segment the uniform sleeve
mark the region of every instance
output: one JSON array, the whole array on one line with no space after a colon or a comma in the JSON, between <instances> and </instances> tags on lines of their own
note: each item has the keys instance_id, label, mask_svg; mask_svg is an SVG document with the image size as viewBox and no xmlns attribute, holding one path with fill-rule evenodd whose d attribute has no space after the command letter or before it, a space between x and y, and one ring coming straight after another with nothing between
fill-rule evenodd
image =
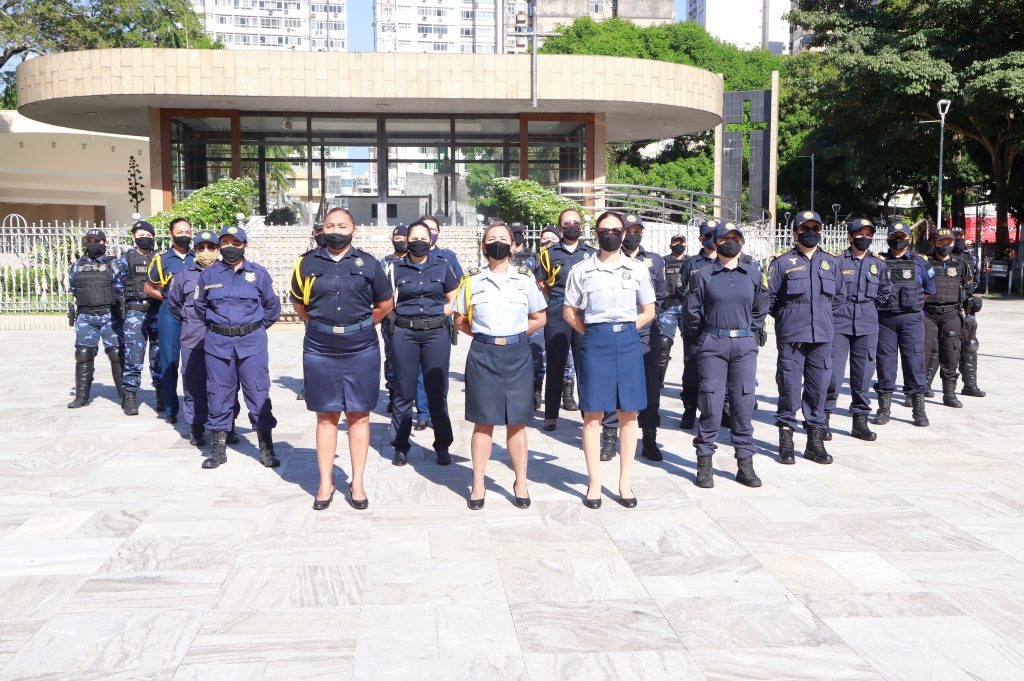
<instances>
[{"instance_id":1,"label":"uniform sleeve","mask_svg":"<svg viewBox=\"0 0 1024 681\"><path fill-rule=\"evenodd\" d=\"M845 298L845 288L841 270L842 263L840 258L834 256L830 256L830 265L838 280L837 285L835 288L836 292L832 299L832 308L833 312L837 311L842 305Z\"/></svg>"},{"instance_id":2,"label":"uniform sleeve","mask_svg":"<svg viewBox=\"0 0 1024 681\"><path fill-rule=\"evenodd\" d=\"M160 254L156 254L151 260L147 274L149 282L158 289L163 287L164 283L162 274L162 260Z\"/></svg>"},{"instance_id":3,"label":"uniform sleeve","mask_svg":"<svg viewBox=\"0 0 1024 681\"><path fill-rule=\"evenodd\" d=\"M184 281L184 277L178 277L173 280L164 302L172 316L180 322L183 317L182 311L185 293L182 282Z\"/></svg>"},{"instance_id":4,"label":"uniform sleeve","mask_svg":"<svg viewBox=\"0 0 1024 681\"><path fill-rule=\"evenodd\" d=\"M77 260L72 263L71 268L69 274L68 283L69 291L72 295L76 295L76 283L78 271L78 262Z\"/></svg>"},{"instance_id":5,"label":"uniform sleeve","mask_svg":"<svg viewBox=\"0 0 1024 681\"><path fill-rule=\"evenodd\" d=\"M110 263L112 271L112 276L115 293L118 298L122 298L124 294L124 288L123 284L124 280L124 273L127 269L126 267L122 268L120 260L112 260Z\"/></svg>"},{"instance_id":6,"label":"uniform sleeve","mask_svg":"<svg viewBox=\"0 0 1024 681\"><path fill-rule=\"evenodd\" d=\"M639 282L639 287L637 291L637 302L639 305L654 304L657 300L655 290L648 272L644 272L644 276L638 276Z\"/></svg>"},{"instance_id":7,"label":"uniform sleeve","mask_svg":"<svg viewBox=\"0 0 1024 681\"><path fill-rule=\"evenodd\" d=\"M268 328L272 325L279 319L281 311L281 305L280 298L273 289L273 282L269 273L264 270L262 273L262 285L260 286L261 300L264 311L264 328Z\"/></svg>"},{"instance_id":8,"label":"uniform sleeve","mask_svg":"<svg viewBox=\"0 0 1024 681\"><path fill-rule=\"evenodd\" d=\"M884 306L892 300L894 292L894 288L889 275L887 266L883 260L878 260L880 282L878 289L878 294L875 300L877 306Z\"/></svg>"},{"instance_id":9,"label":"uniform sleeve","mask_svg":"<svg viewBox=\"0 0 1024 681\"><path fill-rule=\"evenodd\" d=\"M534 281L530 281L527 277L526 289L528 305L528 312L533 313L541 311L546 309L547 305L542 293Z\"/></svg>"},{"instance_id":10,"label":"uniform sleeve","mask_svg":"<svg viewBox=\"0 0 1024 681\"><path fill-rule=\"evenodd\" d=\"M305 281L302 270L302 266L306 255L302 255L298 259L294 267L290 281L289 291L290 299L293 303L306 304L305 293L305 287L312 282Z\"/></svg>"},{"instance_id":11,"label":"uniform sleeve","mask_svg":"<svg viewBox=\"0 0 1024 681\"><path fill-rule=\"evenodd\" d=\"M756 330L764 327L768 311L769 300L767 286L767 276L756 266L752 274L754 279L755 291L752 309L752 329Z\"/></svg>"},{"instance_id":12,"label":"uniform sleeve","mask_svg":"<svg viewBox=\"0 0 1024 681\"><path fill-rule=\"evenodd\" d=\"M661 309L668 296L668 286L666 276L664 259L657 256L655 262L657 266L656 274L654 284L655 297L658 308Z\"/></svg>"},{"instance_id":13,"label":"uniform sleeve","mask_svg":"<svg viewBox=\"0 0 1024 681\"><path fill-rule=\"evenodd\" d=\"M533 269L534 278L538 281L546 281L548 278L546 268L550 263L550 255L548 249L541 249L537 256Z\"/></svg>"},{"instance_id":14,"label":"uniform sleeve","mask_svg":"<svg viewBox=\"0 0 1024 681\"><path fill-rule=\"evenodd\" d=\"M373 273L372 290L372 298L375 303L383 302L393 297L393 291L390 279L379 262L375 261L375 265Z\"/></svg>"},{"instance_id":15,"label":"uniform sleeve","mask_svg":"<svg viewBox=\"0 0 1024 681\"><path fill-rule=\"evenodd\" d=\"M923 290L926 295L934 295L936 292L936 287L934 279L935 275L934 268L924 260L920 259L918 261L918 269L922 272L923 278L922 286Z\"/></svg>"},{"instance_id":16,"label":"uniform sleeve","mask_svg":"<svg viewBox=\"0 0 1024 681\"><path fill-rule=\"evenodd\" d=\"M457 289L462 278L461 276L457 276L451 265L444 261L446 264L446 268L445 279L443 285L445 294Z\"/></svg>"},{"instance_id":17,"label":"uniform sleeve","mask_svg":"<svg viewBox=\"0 0 1024 681\"><path fill-rule=\"evenodd\" d=\"M698 273L691 275L687 283L687 293L684 299L683 318L683 332L685 337L692 340L697 338L704 326L703 315L703 301L704 287Z\"/></svg>"},{"instance_id":18,"label":"uniform sleeve","mask_svg":"<svg viewBox=\"0 0 1024 681\"><path fill-rule=\"evenodd\" d=\"M207 294L206 287L208 269L201 272L196 284L194 303L194 308L199 318L205 322L208 308Z\"/></svg>"},{"instance_id":19,"label":"uniform sleeve","mask_svg":"<svg viewBox=\"0 0 1024 681\"><path fill-rule=\"evenodd\" d=\"M577 267L570 270L565 288L564 303L569 306L582 309L585 308L584 302L583 277L583 268Z\"/></svg>"},{"instance_id":20,"label":"uniform sleeve","mask_svg":"<svg viewBox=\"0 0 1024 681\"><path fill-rule=\"evenodd\" d=\"M466 275L457 256L453 251L446 249L449 256L449 260L452 269L458 279L460 280Z\"/></svg>"},{"instance_id":21,"label":"uniform sleeve","mask_svg":"<svg viewBox=\"0 0 1024 681\"><path fill-rule=\"evenodd\" d=\"M466 299L467 290L471 291L471 287L472 283L470 278L464 278L460 283L458 287L455 299L455 306L454 311L464 316L468 315L468 307Z\"/></svg>"},{"instance_id":22,"label":"uniform sleeve","mask_svg":"<svg viewBox=\"0 0 1024 681\"><path fill-rule=\"evenodd\" d=\"M685 301L688 290L688 285L691 268L689 264L690 260L689 256L680 261L680 267L678 281L678 286L676 287L675 296L681 301Z\"/></svg>"},{"instance_id":23,"label":"uniform sleeve","mask_svg":"<svg viewBox=\"0 0 1024 681\"><path fill-rule=\"evenodd\" d=\"M777 314L779 302L780 302L778 297L780 292L783 279L783 275L777 265L777 260L774 260L769 266L767 273L768 313L773 316Z\"/></svg>"}]
</instances>

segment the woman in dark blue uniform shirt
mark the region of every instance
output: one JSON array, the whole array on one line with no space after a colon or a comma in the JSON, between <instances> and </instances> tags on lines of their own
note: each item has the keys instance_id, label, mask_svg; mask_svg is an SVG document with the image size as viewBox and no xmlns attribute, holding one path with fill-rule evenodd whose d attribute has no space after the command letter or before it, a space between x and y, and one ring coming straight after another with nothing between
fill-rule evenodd
<instances>
[{"instance_id":1,"label":"woman in dark blue uniform shirt","mask_svg":"<svg viewBox=\"0 0 1024 681\"><path fill-rule=\"evenodd\" d=\"M302 255L296 264L291 281L291 299L297 314L306 321L303 360L306 408L317 413L316 443L320 482L313 508L318 511L328 507L334 495L333 470L340 413L345 412L352 463L352 481L349 486L349 502L356 510L368 507L363 478L370 438L369 413L377 403L380 375L380 354L375 326L391 312L393 306L391 285L378 261L371 255L353 247L351 242L356 230L350 212L336 207L326 215L323 230L325 247Z\"/></svg>"},{"instance_id":2,"label":"woman in dark blue uniform shirt","mask_svg":"<svg viewBox=\"0 0 1024 681\"><path fill-rule=\"evenodd\" d=\"M399 466L407 464L412 424L412 407L416 398L417 376L423 372L429 410L434 432L433 448L439 465L450 465L451 458L448 450L454 440L447 408L446 393L451 345L448 322L459 281L449 262L431 251L431 233L427 223L416 221L409 225L407 255L394 263L393 274L395 289L395 327L392 342L394 356L396 392L391 423L391 436L395 452L392 464Z\"/></svg>"}]
</instances>

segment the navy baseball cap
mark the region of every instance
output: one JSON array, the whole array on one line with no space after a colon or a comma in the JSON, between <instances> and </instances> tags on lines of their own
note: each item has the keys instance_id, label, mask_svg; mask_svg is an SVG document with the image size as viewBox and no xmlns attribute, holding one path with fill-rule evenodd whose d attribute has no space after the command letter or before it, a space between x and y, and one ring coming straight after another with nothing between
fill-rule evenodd
<instances>
[{"instance_id":1,"label":"navy baseball cap","mask_svg":"<svg viewBox=\"0 0 1024 681\"><path fill-rule=\"evenodd\" d=\"M713 218L701 222L698 226L699 228L699 234L704 235L714 232L717 228L720 223L720 221Z\"/></svg>"},{"instance_id":2,"label":"navy baseball cap","mask_svg":"<svg viewBox=\"0 0 1024 681\"><path fill-rule=\"evenodd\" d=\"M743 232L738 224L730 221L719 223L715 230L714 237L717 240L723 238L731 233L735 233L739 236L741 240L744 240Z\"/></svg>"},{"instance_id":3,"label":"navy baseball cap","mask_svg":"<svg viewBox=\"0 0 1024 681\"><path fill-rule=\"evenodd\" d=\"M131 228L131 234L139 230L143 230L155 236L155 230L153 226L147 221L139 220L134 223Z\"/></svg>"},{"instance_id":4,"label":"navy baseball cap","mask_svg":"<svg viewBox=\"0 0 1024 681\"><path fill-rule=\"evenodd\" d=\"M628 229L630 227L635 225L643 228L644 224L641 218L634 214L629 213L623 215L624 228Z\"/></svg>"},{"instance_id":5,"label":"navy baseball cap","mask_svg":"<svg viewBox=\"0 0 1024 681\"><path fill-rule=\"evenodd\" d=\"M860 218L850 221L847 226L848 230L848 233L853 233L865 227L871 228L873 233L876 231L875 225L871 220L864 218Z\"/></svg>"},{"instance_id":6,"label":"navy baseball cap","mask_svg":"<svg viewBox=\"0 0 1024 681\"><path fill-rule=\"evenodd\" d=\"M209 230L202 230L194 234L193 239L193 246L198 247L201 243L208 242L215 244L219 244L219 236L215 231Z\"/></svg>"},{"instance_id":7,"label":"navy baseball cap","mask_svg":"<svg viewBox=\"0 0 1024 681\"><path fill-rule=\"evenodd\" d=\"M399 236L408 237L408 229L404 223L398 223L394 228L392 234L394 236Z\"/></svg>"},{"instance_id":8,"label":"navy baseball cap","mask_svg":"<svg viewBox=\"0 0 1024 681\"><path fill-rule=\"evenodd\" d=\"M889 236L898 233L902 233L908 236L912 235L912 229L904 222L900 221L889 225L887 232Z\"/></svg>"},{"instance_id":9,"label":"navy baseball cap","mask_svg":"<svg viewBox=\"0 0 1024 681\"><path fill-rule=\"evenodd\" d=\"M686 242L688 240L687 239L686 235L682 234L674 234L670 239L670 243L673 242L678 241L682 241Z\"/></svg>"},{"instance_id":10,"label":"navy baseball cap","mask_svg":"<svg viewBox=\"0 0 1024 681\"><path fill-rule=\"evenodd\" d=\"M544 227L541 233L543 235L545 232L553 234L561 240L561 232L558 228L553 225L548 225Z\"/></svg>"},{"instance_id":11,"label":"navy baseball cap","mask_svg":"<svg viewBox=\"0 0 1024 681\"><path fill-rule=\"evenodd\" d=\"M514 233L525 233L526 229L525 225L521 223L516 222L509 225L510 231Z\"/></svg>"},{"instance_id":12,"label":"navy baseball cap","mask_svg":"<svg viewBox=\"0 0 1024 681\"><path fill-rule=\"evenodd\" d=\"M955 240L955 236L952 230L948 228L943 227L933 231L930 237L932 241L936 241L940 240L945 239Z\"/></svg>"},{"instance_id":13,"label":"navy baseball cap","mask_svg":"<svg viewBox=\"0 0 1024 681\"><path fill-rule=\"evenodd\" d=\"M100 229L88 229L85 235L85 239L93 238L97 239L101 241L106 241L106 236L104 231Z\"/></svg>"},{"instance_id":14,"label":"navy baseball cap","mask_svg":"<svg viewBox=\"0 0 1024 681\"><path fill-rule=\"evenodd\" d=\"M798 228L804 224L810 222L815 222L822 226L822 220L819 214L813 211L807 210L808 211L803 211L797 214L796 220L794 224L794 229Z\"/></svg>"},{"instance_id":15,"label":"navy baseball cap","mask_svg":"<svg viewBox=\"0 0 1024 681\"><path fill-rule=\"evenodd\" d=\"M233 225L228 226L224 226L221 231L219 237L220 238L227 236L233 236L243 243L247 243L247 235L244 228Z\"/></svg>"}]
</instances>

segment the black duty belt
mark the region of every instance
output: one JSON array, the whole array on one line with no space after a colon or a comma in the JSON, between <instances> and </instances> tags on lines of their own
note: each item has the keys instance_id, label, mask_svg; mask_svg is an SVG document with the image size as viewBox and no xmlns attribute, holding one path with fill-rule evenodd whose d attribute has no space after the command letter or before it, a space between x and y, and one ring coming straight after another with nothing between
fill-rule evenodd
<instances>
[{"instance_id":1,"label":"black duty belt","mask_svg":"<svg viewBox=\"0 0 1024 681\"><path fill-rule=\"evenodd\" d=\"M326 324L313 320L308 321L308 326L320 331L333 334L341 334L352 333L370 327L374 326L373 318L369 317L361 322L347 326L334 326Z\"/></svg>"},{"instance_id":2,"label":"black duty belt","mask_svg":"<svg viewBox=\"0 0 1024 681\"><path fill-rule=\"evenodd\" d=\"M216 324L208 323L207 328L217 334L230 337L238 337L247 335L255 331L263 326L263 322L253 322L253 323L237 326L225 326Z\"/></svg>"},{"instance_id":3,"label":"black duty belt","mask_svg":"<svg viewBox=\"0 0 1024 681\"><path fill-rule=\"evenodd\" d=\"M447 317L443 316L417 319L404 317L396 314L395 321L395 325L401 328L421 331L432 330L440 328L447 324Z\"/></svg>"},{"instance_id":4,"label":"black duty belt","mask_svg":"<svg viewBox=\"0 0 1024 681\"><path fill-rule=\"evenodd\" d=\"M945 313L945 312L959 308L959 303L948 303L936 304L926 303L925 307L927 311L938 314Z\"/></svg>"},{"instance_id":5,"label":"black duty belt","mask_svg":"<svg viewBox=\"0 0 1024 681\"><path fill-rule=\"evenodd\" d=\"M483 343L501 346L517 344L526 340L528 336L524 333L506 336L494 336L478 333L473 336L474 341L478 341Z\"/></svg>"}]
</instances>

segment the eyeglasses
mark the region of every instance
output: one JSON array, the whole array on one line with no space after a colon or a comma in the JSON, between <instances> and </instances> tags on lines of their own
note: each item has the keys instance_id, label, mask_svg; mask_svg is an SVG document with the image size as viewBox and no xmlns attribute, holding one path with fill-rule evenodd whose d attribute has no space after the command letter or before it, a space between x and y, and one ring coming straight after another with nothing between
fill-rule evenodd
<instances>
[{"instance_id":1,"label":"eyeglasses","mask_svg":"<svg viewBox=\"0 0 1024 681\"><path fill-rule=\"evenodd\" d=\"M210 251L218 251L218 246L211 244L201 244L197 246L193 249L197 252Z\"/></svg>"},{"instance_id":2,"label":"eyeglasses","mask_svg":"<svg viewBox=\"0 0 1024 681\"><path fill-rule=\"evenodd\" d=\"M582 224L582 222L578 220L574 221L566 221L561 223L562 228L569 227L580 227Z\"/></svg>"},{"instance_id":3,"label":"eyeglasses","mask_svg":"<svg viewBox=\"0 0 1024 681\"><path fill-rule=\"evenodd\" d=\"M610 234L615 235L619 235L623 234L624 229L598 229L597 232L598 235Z\"/></svg>"}]
</instances>

